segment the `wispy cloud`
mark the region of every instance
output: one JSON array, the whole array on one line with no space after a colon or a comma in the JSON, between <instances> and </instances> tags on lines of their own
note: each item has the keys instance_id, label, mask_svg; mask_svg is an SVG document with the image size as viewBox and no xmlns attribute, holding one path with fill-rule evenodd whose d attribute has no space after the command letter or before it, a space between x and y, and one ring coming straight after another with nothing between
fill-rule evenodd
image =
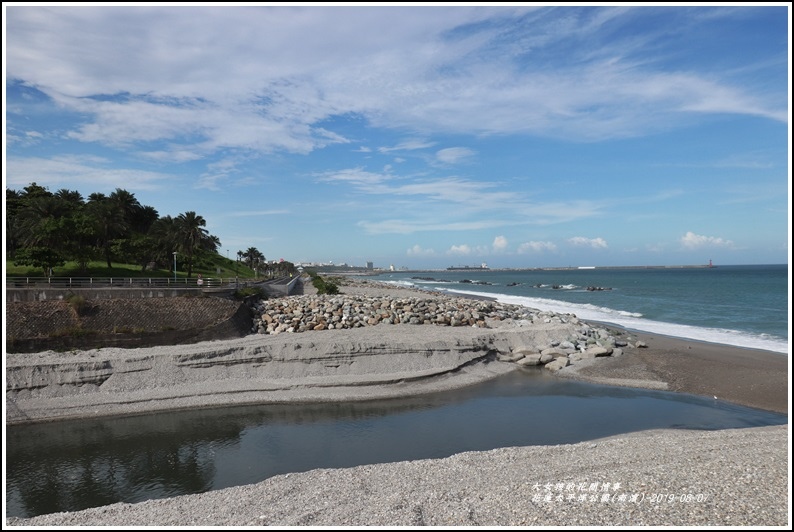
<instances>
[{"instance_id":1,"label":"wispy cloud","mask_svg":"<svg viewBox=\"0 0 794 532\"><path fill-rule=\"evenodd\" d=\"M345 183L353 186L357 189L365 192L378 193L383 189L379 185L391 179L390 175L381 173L375 173L366 171L362 168L353 168L336 171L331 171L314 175L320 182Z\"/></svg>"},{"instance_id":2,"label":"wispy cloud","mask_svg":"<svg viewBox=\"0 0 794 532\"><path fill-rule=\"evenodd\" d=\"M578 236L567 239L571 245L581 247L589 247L595 249L606 249L608 246L607 242L601 237L594 238L590 238Z\"/></svg>"},{"instance_id":3,"label":"wispy cloud","mask_svg":"<svg viewBox=\"0 0 794 532\"><path fill-rule=\"evenodd\" d=\"M272 210L250 211L229 212L226 216L233 217L263 217L276 215L289 214L291 211L288 209L276 209Z\"/></svg>"},{"instance_id":4,"label":"wispy cloud","mask_svg":"<svg viewBox=\"0 0 794 532\"><path fill-rule=\"evenodd\" d=\"M417 244L408 249L406 253L408 256L419 257L430 257L435 256L435 251L431 248L426 249Z\"/></svg>"},{"instance_id":5,"label":"wispy cloud","mask_svg":"<svg viewBox=\"0 0 794 532\"><path fill-rule=\"evenodd\" d=\"M557 250L557 246L553 242L547 241L530 241L522 243L518 246L517 251L520 254L534 253L547 252L553 252Z\"/></svg>"},{"instance_id":6,"label":"wispy cloud","mask_svg":"<svg viewBox=\"0 0 794 532\"><path fill-rule=\"evenodd\" d=\"M426 149L435 146L435 142L425 140L414 139L410 140L407 140L394 146L383 147L379 147L378 150L381 153L387 153L397 151L401 152L404 151L410 151Z\"/></svg>"},{"instance_id":7,"label":"wispy cloud","mask_svg":"<svg viewBox=\"0 0 794 532\"><path fill-rule=\"evenodd\" d=\"M362 228L369 234L408 234L422 232L447 231L475 231L503 227L510 224L503 220L486 220L458 221L447 222L436 219L424 219L418 217L414 219L387 219L375 222L365 220L358 222L358 226Z\"/></svg>"},{"instance_id":8,"label":"wispy cloud","mask_svg":"<svg viewBox=\"0 0 794 532\"><path fill-rule=\"evenodd\" d=\"M725 237L660 235L660 227L674 219L683 224L689 216L724 221L725 234L742 234L736 226L752 220L766 246L785 224L785 133L789 112L786 6L678 7L522 6L195 6L127 5L100 6L4 5L8 160L8 186L20 188L34 181L49 188L76 187L92 192L118 188L163 191L157 199L172 211L196 209L218 220L231 241L262 238L258 226L247 221L309 211L318 229L307 240L293 236L303 227L296 223L272 238L287 249L310 245L320 257L366 245L370 254L443 258L447 253L495 255L504 263L526 260L531 253L568 259L608 249L603 261L648 252L648 240L666 241L667 249L730 245ZM350 238L332 247L333 234L383 238ZM597 227L598 237L559 237L584 234ZM63 153L102 155L66 158Z\"/></svg>"},{"instance_id":9,"label":"wispy cloud","mask_svg":"<svg viewBox=\"0 0 794 532\"><path fill-rule=\"evenodd\" d=\"M641 8L581 8L537 9L518 7L331 7L130 7L122 6L73 8L27 6L7 8L7 75L40 90L65 109L85 115L84 123L67 134L75 140L125 147L155 141L169 141L177 161L188 153L213 153L230 147L264 153L275 151L304 153L349 140L325 122L340 115L363 117L371 126L430 133L496 134L519 133L570 139L595 140L652 133L686 121L694 114L743 114L785 123L788 119L787 95L763 93L713 69L706 76L694 71L668 71L660 67L667 51L661 31L641 40L634 32L619 33L651 13ZM437 144L425 137L378 148L381 153L427 149ZM459 162L466 149L450 148L436 153L440 162ZM608 32L613 38L605 41L599 32ZM166 157L159 150L149 156Z\"/></svg>"},{"instance_id":10,"label":"wispy cloud","mask_svg":"<svg viewBox=\"0 0 794 532\"><path fill-rule=\"evenodd\" d=\"M358 225L373 234L396 233L402 234L431 231L463 231L531 224L542 225L568 222L600 215L603 208L601 204L588 200L570 199L564 202L552 201L544 203L531 202L514 190L500 190L500 183L477 181L455 177L448 177L436 179L416 179L389 173L370 172L361 168L353 168L314 175L318 181L351 186L356 192L378 196L379 211L385 213L399 211L404 215L399 220L391 217L380 221L363 219ZM498 211L499 217L491 216Z\"/></svg>"},{"instance_id":11,"label":"wispy cloud","mask_svg":"<svg viewBox=\"0 0 794 532\"><path fill-rule=\"evenodd\" d=\"M65 187L83 186L92 192L121 188L132 191L158 189L166 182L175 180L177 176L170 174L134 169L113 168L103 159L93 156L59 156L45 159L36 157L9 158L7 163L14 171L8 173L6 183L11 188L23 188L33 182L54 189Z\"/></svg>"},{"instance_id":12,"label":"wispy cloud","mask_svg":"<svg viewBox=\"0 0 794 532\"><path fill-rule=\"evenodd\" d=\"M446 148L436 152L436 158L438 162L446 164L457 164L463 162L472 157L475 153L473 150L462 147L456 147L452 148Z\"/></svg>"}]
</instances>

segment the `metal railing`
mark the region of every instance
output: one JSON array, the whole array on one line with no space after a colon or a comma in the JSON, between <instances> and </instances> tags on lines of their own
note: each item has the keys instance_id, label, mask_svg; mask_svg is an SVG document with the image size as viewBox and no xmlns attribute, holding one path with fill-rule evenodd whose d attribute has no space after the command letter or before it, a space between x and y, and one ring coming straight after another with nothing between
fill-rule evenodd
<instances>
[{"instance_id":1,"label":"metal railing","mask_svg":"<svg viewBox=\"0 0 794 532\"><path fill-rule=\"evenodd\" d=\"M232 288L248 285L256 280L232 277L188 278L177 279L160 277L153 278L137 277L132 278L128 277L6 277L6 288L52 288L56 289L71 288L97 289L118 288Z\"/></svg>"}]
</instances>

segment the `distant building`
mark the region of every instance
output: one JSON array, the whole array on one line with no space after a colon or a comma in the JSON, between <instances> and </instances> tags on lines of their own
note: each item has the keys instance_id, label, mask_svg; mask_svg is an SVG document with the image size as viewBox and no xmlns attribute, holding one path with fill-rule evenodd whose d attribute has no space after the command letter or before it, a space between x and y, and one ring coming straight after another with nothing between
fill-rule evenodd
<instances>
[{"instance_id":1,"label":"distant building","mask_svg":"<svg viewBox=\"0 0 794 532\"><path fill-rule=\"evenodd\" d=\"M371 270L372 269L374 268L374 265L372 261L367 261L366 264L366 268Z\"/></svg>"}]
</instances>

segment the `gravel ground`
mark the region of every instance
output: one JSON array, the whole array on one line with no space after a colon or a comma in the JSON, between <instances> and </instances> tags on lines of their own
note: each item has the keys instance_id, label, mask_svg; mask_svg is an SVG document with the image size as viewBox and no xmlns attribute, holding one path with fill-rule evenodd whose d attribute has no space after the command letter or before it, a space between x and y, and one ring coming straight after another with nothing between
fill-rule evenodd
<instances>
[{"instance_id":1,"label":"gravel ground","mask_svg":"<svg viewBox=\"0 0 794 532\"><path fill-rule=\"evenodd\" d=\"M464 453L443 459L371 465L342 469L323 469L274 477L260 483L200 494L129 504L117 504L78 512L51 514L28 519L9 519L6 525L47 526L439 526L785 526L790 523L787 448L788 426L716 431L648 431L571 445L519 447Z\"/></svg>"}]
</instances>

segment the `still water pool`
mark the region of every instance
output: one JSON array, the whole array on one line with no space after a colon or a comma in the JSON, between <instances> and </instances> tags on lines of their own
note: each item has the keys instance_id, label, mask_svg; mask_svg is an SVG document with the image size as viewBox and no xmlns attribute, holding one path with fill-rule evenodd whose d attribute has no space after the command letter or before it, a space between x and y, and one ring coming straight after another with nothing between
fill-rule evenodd
<instances>
[{"instance_id":1,"label":"still water pool","mask_svg":"<svg viewBox=\"0 0 794 532\"><path fill-rule=\"evenodd\" d=\"M451 456L456 453L514 446L563 444L654 428L699 429L739 428L787 423L787 416L683 394L603 386L560 379L532 367L465 389L405 399L364 402L254 406L167 413L116 419L74 421L8 427L6 435L6 515L23 517L202 492L258 482L275 475L306 470Z\"/></svg>"}]
</instances>

